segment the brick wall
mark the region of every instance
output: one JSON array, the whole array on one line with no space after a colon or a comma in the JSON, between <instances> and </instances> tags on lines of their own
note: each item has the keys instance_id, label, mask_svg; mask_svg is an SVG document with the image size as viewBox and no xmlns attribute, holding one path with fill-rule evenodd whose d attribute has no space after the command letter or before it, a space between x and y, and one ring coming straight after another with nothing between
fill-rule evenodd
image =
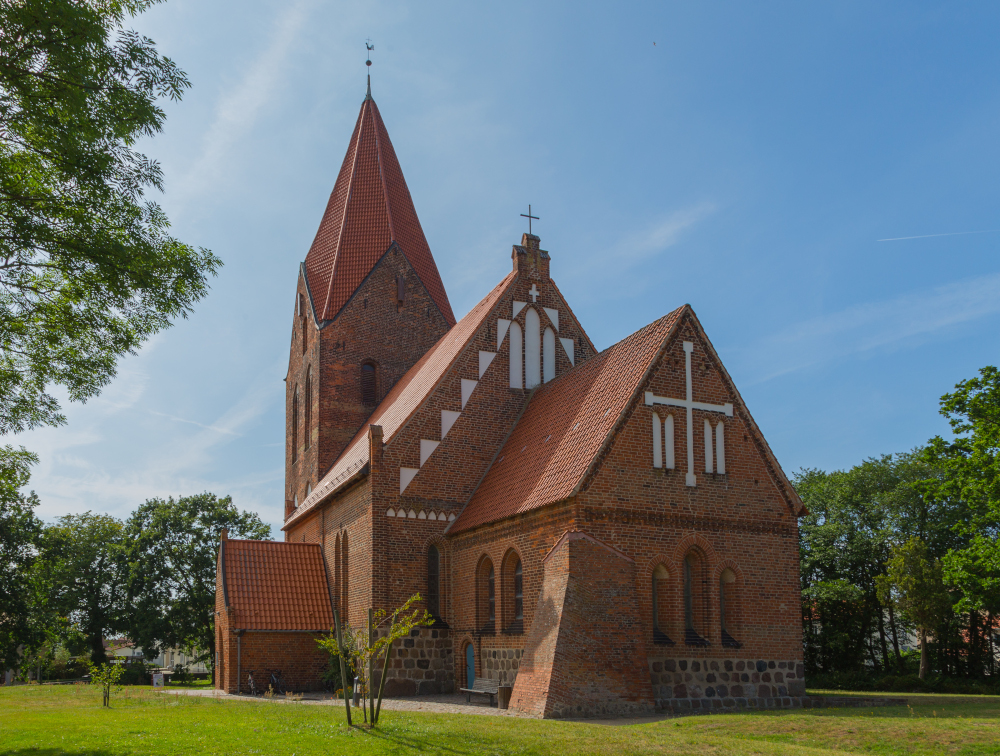
<instances>
[{"instance_id":1,"label":"brick wall","mask_svg":"<svg viewBox=\"0 0 1000 756\"><path fill-rule=\"evenodd\" d=\"M635 565L632 560L577 532L568 533L545 560L543 586L512 695L511 707L534 716L557 717L644 715L652 712L652 696L646 662L646 644L639 630L640 618L635 603Z\"/></svg>"},{"instance_id":2,"label":"brick wall","mask_svg":"<svg viewBox=\"0 0 1000 756\"><path fill-rule=\"evenodd\" d=\"M317 325L308 306L305 317L294 316L286 388L286 500L304 502L308 485L314 487L362 426L374 408L361 402L361 367L366 361L377 365L377 399L381 399L407 370L448 330L448 325L401 250L394 244L380 260L334 320ZM306 375L310 367L313 375L312 426L309 445L306 449L304 391ZM297 460L292 463L291 434L293 395L297 385L300 392ZM398 304L397 276L403 276L405 291L403 304ZM308 298L304 277L299 275L297 296ZM311 292L319 307L325 292ZM303 338L307 349L303 354Z\"/></svg>"}]
</instances>

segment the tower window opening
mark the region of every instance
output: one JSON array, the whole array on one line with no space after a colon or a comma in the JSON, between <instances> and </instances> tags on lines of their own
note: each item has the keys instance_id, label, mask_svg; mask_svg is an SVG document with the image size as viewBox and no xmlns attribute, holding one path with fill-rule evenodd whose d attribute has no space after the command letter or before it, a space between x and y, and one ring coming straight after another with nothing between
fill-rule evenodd
<instances>
[{"instance_id":1,"label":"tower window opening","mask_svg":"<svg viewBox=\"0 0 1000 756\"><path fill-rule=\"evenodd\" d=\"M372 406L376 405L377 391L376 370L374 365L367 363L361 366L361 403L366 406Z\"/></svg>"}]
</instances>

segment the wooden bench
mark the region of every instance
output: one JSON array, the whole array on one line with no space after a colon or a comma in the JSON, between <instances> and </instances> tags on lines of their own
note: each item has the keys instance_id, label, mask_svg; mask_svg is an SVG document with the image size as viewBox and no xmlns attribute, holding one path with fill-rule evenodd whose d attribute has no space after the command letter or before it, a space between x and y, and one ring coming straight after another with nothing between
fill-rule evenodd
<instances>
[{"instance_id":1,"label":"wooden bench","mask_svg":"<svg viewBox=\"0 0 1000 756\"><path fill-rule=\"evenodd\" d=\"M459 692L465 692L467 695L467 702L471 702L471 695L474 694L490 696L490 705L492 706L498 693L498 681L482 678L475 678L472 688L461 688Z\"/></svg>"}]
</instances>

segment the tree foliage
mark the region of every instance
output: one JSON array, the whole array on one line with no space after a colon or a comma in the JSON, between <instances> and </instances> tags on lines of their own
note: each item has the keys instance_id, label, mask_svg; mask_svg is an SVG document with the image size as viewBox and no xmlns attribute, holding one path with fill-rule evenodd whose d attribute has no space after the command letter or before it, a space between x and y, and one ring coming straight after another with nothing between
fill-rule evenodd
<instances>
[{"instance_id":1,"label":"tree foliage","mask_svg":"<svg viewBox=\"0 0 1000 756\"><path fill-rule=\"evenodd\" d=\"M235 538L262 540L270 537L270 528L255 513L238 511L229 496L220 498L208 492L194 496L148 500L133 513L126 525L125 539L128 544L126 559L128 563L127 631L131 640L143 649L147 655L167 647L178 647L199 655L198 660L214 665L215 653L214 617L216 593L216 571L219 540L224 528Z\"/></svg>"},{"instance_id":2,"label":"tree foliage","mask_svg":"<svg viewBox=\"0 0 1000 756\"><path fill-rule=\"evenodd\" d=\"M37 612L66 617L86 636L92 662L101 663L107 659L103 643L105 637L121 630L123 626L127 570L123 524L112 516L87 513L65 516L44 530L40 543L41 547L36 571L37 593L48 597L46 604L37 608Z\"/></svg>"},{"instance_id":3,"label":"tree foliage","mask_svg":"<svg viewBox=\"0 0 1000 756\"><path fill-rule=\"evenodd\" d=\"M880 601L885 605L893 605L901 615L916 627L920 636L921 656L919 675L920 679L925 679L930 667L930 656L928 646L928 636L944 622L951 610L951 602L944 585L940 561L932 558L926 544L918 537L914 537L903 543L893 547L886 573L878 577L877 581Z\"/></svg>"},{"instance_id":4,"label":"tree foliage","mask_svg":"<svg viewBox=\"0 0 1000 756\"><path fill-rule=\"evenodd\" d=\"M358 678L364 700L363 717L373 728L378 721L392 647L395 641L409 636L415 628L432 624L435 618L425 610L412 608L414 604L422 601L419 593L413 595L401 606L389 612L383 609L369 610L368 627L353 629L345 624L340 627L341 635L339 640L334 632L317 640L317 644L329 653L332 658L341 657L349 661ZM380 678L376 678L377 670L377 664L380 660L383 665ZM380 680L376 692L376 679Z\"/></svg>"},{"instance_id":5,"label":"tree foliage","mask_svg":"<svg viewBox=\"0 0 1000 756\"><path fill-rule=\"evenodd\" d=\"M162 190L162 171L158 163L135 150L139 140L161 131L165 116L158 103L162 98L178 100L190 82L173 61L160 55L151 40L123 27L128 18L147 9L156 0L0 0L0 435L63 422L58 402L49 390L54 383L63 386L71 400L80 401L93 396L115 376L116 362L179 316L185 316L208 289L207 280L221 264L208 250L196 249L169 236L169 222L161 208L146 196L150 189Z\"/></svg>"},{"instance_id":6,"label":"tree foliage","mask_svg":"<svg viewBox=\"0 0 1000 756\"><path fill-rule=\"evenodd\" d=\"M122 665L114 663L103 663L101 664L93 665L90 672L91 678L91 684L100 688L102 692L102 706L106 707L110 707L110 697L112 690L119 691L121 690L119 683L122 677L124 669Z\"/></svg>"},{"instance_id":7,"label":"tree foliage","mask_svg":"<svg viewBox=\"0 0 1000 756\"><path fill-rule=\"evenodd\" d=\"M19 491L28 481L26 452L21 451L0 457L0 474L0 669L11 669L18 664L18 647L31 644L38 636L36 615L31 606L31 573L35 561L42 524L33 511L39 502L34 493L25 496Z\"/></svg>"},{"instance_id":8,"label":"tree foliage","mask_svg":"<svg viewBox=\"0 0 1000 756\"><path fill-rule=\"evenodd\" d=\"M942 500L959 500L965 505L966 515L955 527L966 539L966 543L943 557L946 580L962 591L958 609L985 611L994 614L1000 611L1000 463L1000 370L989 365L979 371L979 376L957 384L954 392L944 395L941 401L941 413L948 418L955 437L949 442L937 436L928 445L928 456L948 471L947 477L927 488L930 494Z\"/></svg>"}]
</instances>

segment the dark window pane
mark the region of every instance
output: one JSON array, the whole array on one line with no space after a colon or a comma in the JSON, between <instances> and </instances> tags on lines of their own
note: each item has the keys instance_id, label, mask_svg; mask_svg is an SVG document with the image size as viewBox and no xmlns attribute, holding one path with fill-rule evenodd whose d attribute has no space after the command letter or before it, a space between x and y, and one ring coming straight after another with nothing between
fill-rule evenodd
<instances>
[{"instance_id":1,"label":"dark window pane","mask_svg":"<svg viewBox=\"0 0 1000 756\"><path fill-rule=\"evenodd\" d=\"M523 576L522 565L519 560L514 571L514 599L515 619L519 620L523 619Z\"/></svg>"},{"instance_id":2,"label":"dark window pane","mask_svg":"<svg viewBox=\"0 0 1000 756\"><path fill-rule=\"evenodd\" d=\"M362 404L372 407L376 402L376 374L374 365L367 364L362 366L361 373L361 388Z\"/></svg>"},{"instance_id":3,"label":"dark window pane","mask_svg":"<svg viewBox=\"0 0 1000 756\"><path fill-rule=\"evenodd\" d=\"M427 608L430 613L436 617L440 617L439 580L440 566L439 553L436 547L431 546L428 552L428 574L427 597Z\"/></svg>"},{"instance_id":4,"label":"dark window pane","mask_svg":"<svg viewBox=\"0 0 1000 756\"><path fill-rule=\"evenodd\" d=\"M491 565L488 577L488 622L495 622L495 580L494 571Z\"/></svg>"}]
</instances>

